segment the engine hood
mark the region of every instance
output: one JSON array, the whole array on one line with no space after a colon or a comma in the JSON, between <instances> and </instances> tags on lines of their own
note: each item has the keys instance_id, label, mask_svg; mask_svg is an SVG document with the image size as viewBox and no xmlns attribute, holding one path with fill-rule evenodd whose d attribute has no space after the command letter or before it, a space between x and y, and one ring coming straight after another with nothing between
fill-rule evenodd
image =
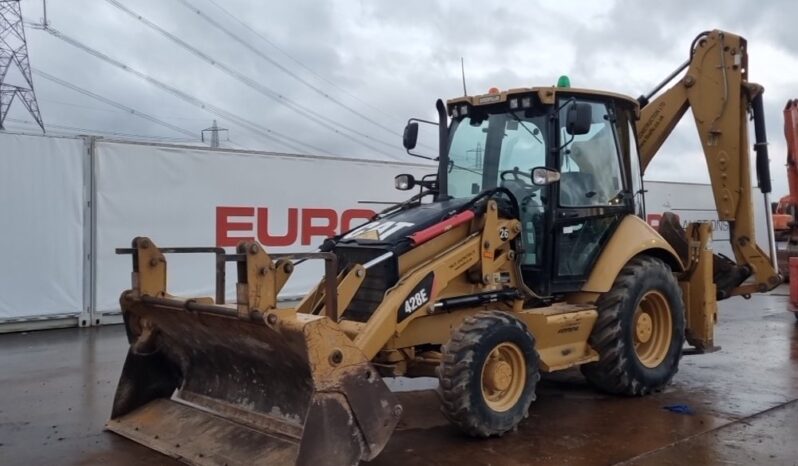
<instances>
[{"instance_id":1,"label":"engine hood","mask_svg":"<svg viewBox=\"0 0 798 466\"><path fill-rule=\"evenodd\" d=\"M452 200L424 204L401 210L361 226L343 235L337 242L337 246L354 246L379 247L383 249L389 249L400 254L409 246L408 236L416 232L438 223L445 219L455 211L471 201L471 199L456 199Z\"/></svg>"}]
</instances>

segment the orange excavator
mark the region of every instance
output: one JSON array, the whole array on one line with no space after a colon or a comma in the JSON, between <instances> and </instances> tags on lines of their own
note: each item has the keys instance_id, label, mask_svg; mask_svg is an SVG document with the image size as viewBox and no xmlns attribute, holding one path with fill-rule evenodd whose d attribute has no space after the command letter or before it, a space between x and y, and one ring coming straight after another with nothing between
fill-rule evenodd
<instances>
[{"instance_id":1,"label":"orange excavator","mask_svg":"<svg viewBox=\"0 0 798 466\"><path fill-rule=\"evenodd\" d=\"M789 194L780 199L773 214L773 223L776 240L779 244L777 256L779 269L785 279L789 277L789 257L798 256L798 225L796 221L798 209L798 99L788 101L784 109L784 128L787 147L787 171Z\"/></svg>"}]
</instances>

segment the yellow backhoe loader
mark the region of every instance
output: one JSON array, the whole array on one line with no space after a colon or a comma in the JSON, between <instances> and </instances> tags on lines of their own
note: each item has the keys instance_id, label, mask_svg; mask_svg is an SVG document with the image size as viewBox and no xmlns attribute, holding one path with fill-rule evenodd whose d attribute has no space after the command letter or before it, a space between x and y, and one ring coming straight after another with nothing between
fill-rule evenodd
<instances>
[{"instance_id":1,"label":"yellow backhoe loader","mask_svg":"<svg viewBox=\"0 0 798 466\"><path fill-rule=\"evenodd\" d=\"M107 429L191 464L353 464L374 458L386 445L403 411L382 377L438 376L442 409L449 421L475 437L500 436L514 429L527 415L541 374L579 366L589 382L602 391L638 397L664 388L677 371L685 340L700 352L713 351L718 299L769 291L781 282L771 254L760 250L755 239L747 120L754 118L757 181L766 198L770 189L760 85L748 82L747 42L737 35L716 30L700 34L691 44L687 61L649 95L636 99L608 92L571 88L563 81L557 86L513 89L437 102L439 146L437 173L418 180L407 174L396 177L396 187L420 193L381 213L365 225L325 241L317 253L270 255L256 242L241 242L234 253L212 248L160 248L148 238L138 237L125 252L133 258L132 288L120 296L130 346ZM734 261L711 253L711 224L693 223L683 230L674 216L665 216L657 232L645 222L642 173L687 109L691 107L710 175L719 219L729 224ZM167 291L166 253L212 253L217 263L217 297L177 297ZM325 261L324 279L293 308L279 308L276 297L295 268L308 259ZM237 302L224 304L225 263L237 263ZM415 148L420 119L408 122L403 143L410 153ZM659 91L684 72L669 89Z\"/></svg>"}]
</instances>

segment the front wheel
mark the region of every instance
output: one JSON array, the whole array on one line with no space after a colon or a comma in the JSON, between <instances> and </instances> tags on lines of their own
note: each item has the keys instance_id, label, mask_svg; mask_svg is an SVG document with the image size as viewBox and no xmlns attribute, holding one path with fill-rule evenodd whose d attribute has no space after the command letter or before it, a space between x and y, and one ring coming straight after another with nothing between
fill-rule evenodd
<instances>
[{"instance_id":1,"label":"front wheel","mask_svg":"<svg viewBox=\"0 0 798 466\"><path fill-rule=\"evenodd\" d=\"M598 302L598 318L588 342L599 353L600 361L582 366L582 371L590 383L602 390L611 393L638 396L662 389L676 374L685 338L685 315L681 290L669 267L659 259L646 256L639 256L630 261L620 272L610 291L601 296Z\"/></svg>"},{"instance_id":2,"label":"front wheel","mask_svg":"<svg viewBox=\"0 0 798 466\"><path fill-rule=\"evenodd\" d=\"M540 377L534 339L523 322L508 313L497 311L485 311L465 319L452 335L451 339L442 349L442 360L439 369L440 389L443 413L450 421L469 435L479 437L500 436L516 427L521 420L527 416L529 406L535 398L535 387Z\"/></svg>"}]
</instances>

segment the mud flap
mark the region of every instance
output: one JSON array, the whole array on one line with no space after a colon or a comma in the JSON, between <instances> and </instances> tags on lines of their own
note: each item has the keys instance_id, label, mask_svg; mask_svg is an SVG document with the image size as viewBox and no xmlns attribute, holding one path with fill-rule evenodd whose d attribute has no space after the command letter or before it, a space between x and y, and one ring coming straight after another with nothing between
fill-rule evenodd
<instances>
[{"instance_id":1,"label":"mud flap","mask_svg":"<svg viewBox=\"0 0 798 466\"><path fill-rule=\"evenodd\" d=\"M131 347L120 378L108 429L170 456L195 465L238 464L353 464L373 458L381 451L399 420L401 407L367 359L337 325L325 317L287 312L272 314L270 319L248 319L185 310L168 304L154 305L152 299L145 304L130 294L124 294L122 305L131 339Z\"/></svg>"}]
</instances>

